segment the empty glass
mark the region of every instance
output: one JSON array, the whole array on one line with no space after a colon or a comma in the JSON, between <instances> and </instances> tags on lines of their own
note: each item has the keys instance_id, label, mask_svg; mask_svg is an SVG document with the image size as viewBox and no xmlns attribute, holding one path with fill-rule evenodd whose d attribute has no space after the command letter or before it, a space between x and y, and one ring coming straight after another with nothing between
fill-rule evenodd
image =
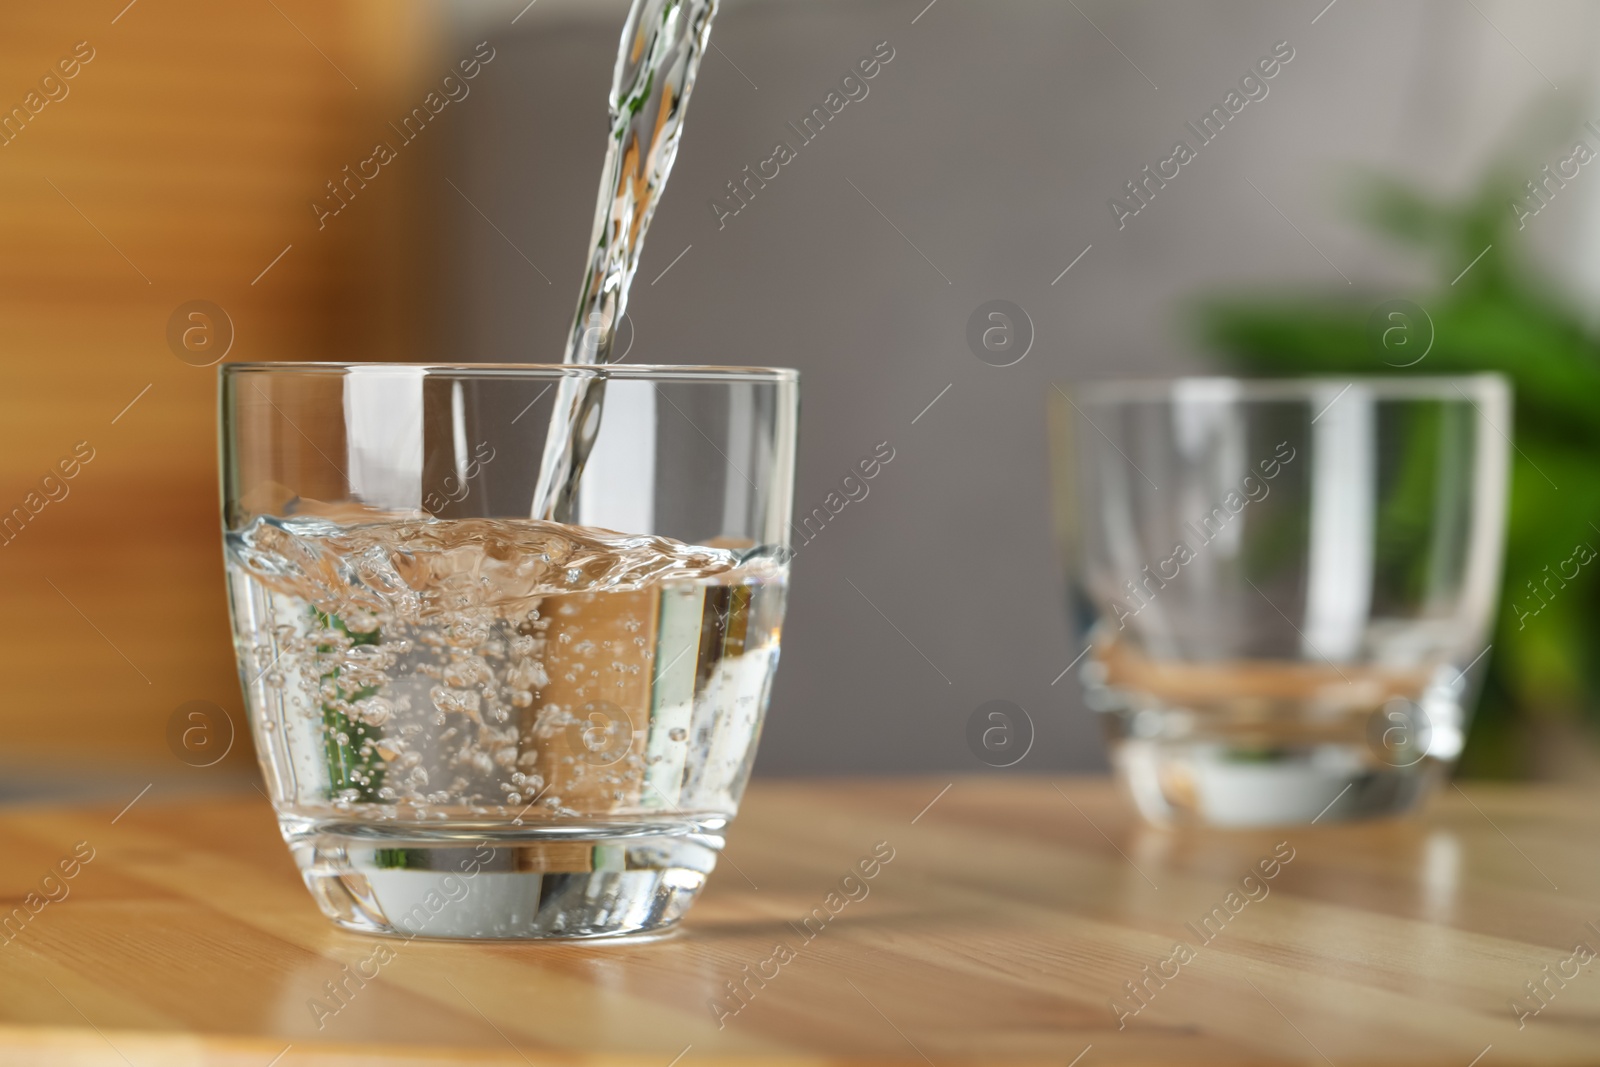
<instances>
[{"instance_id":1,"label":"empty glass","mask_svg":"<svg viewBox=\"0 0 1600 1067\"><path fill-rule=\"evenodd\" d=\"M785 596L797 415L798 375L788 370L688 367L239 364L222 368L221 401L226 558L238 661L259 758L285 838L317 903L342 927L425 938L580 938L652 933L677 921L712 869L749 774L777 660ZM602 415L565 524L530 516L546 434L563 382L604 383Z\"/></svg>"},{"instance_id":2,"label":"empty glass","mask_svg":"<svg viewBox=\"0 0 1600 1067\"><path fill-rule=\"evenodd\" d=\"M1327 821L1399 812L1417 805L1461 751L1499 583L1508 481L1509 387L1501 377L1487 376L1276 381L1205 378L1093 384L1054 396L1055 459L1073 582L1072 607L1090 646L1081 668L1090 706L1102 715L1116 768L1142 814L1154 821L1244 825Z\"/></svg>"}]
</instances>

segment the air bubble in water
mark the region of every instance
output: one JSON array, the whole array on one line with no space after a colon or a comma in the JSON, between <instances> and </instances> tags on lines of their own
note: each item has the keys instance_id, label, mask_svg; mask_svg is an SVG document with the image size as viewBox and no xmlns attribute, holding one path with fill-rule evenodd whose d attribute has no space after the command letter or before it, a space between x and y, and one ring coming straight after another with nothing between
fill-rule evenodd
<instances>
[{"instance_id":1,"label":"air bubble in water","mask_svg":"<svg viewBox=\"0 0 1600 1067\"><path fill-rule=\"evenodd\" d=\"M476 720L481 702L478 692L464 689L453 689L441 686L435 686L430 691L430 697L435 707L441 712L462 714Z\"/></svg>"},{"instance_id":2,"label":"air bubble in water","mask_svg":"<svg viewBox=\"0 0 1600 1067\"><path fill-rule=\"evenodd\" d=\"M355 701L353 708L353 719L371 726L383 726L390 718L394 709L390 701L380 696L372 696Z\"/></svg>"}]
</instances>

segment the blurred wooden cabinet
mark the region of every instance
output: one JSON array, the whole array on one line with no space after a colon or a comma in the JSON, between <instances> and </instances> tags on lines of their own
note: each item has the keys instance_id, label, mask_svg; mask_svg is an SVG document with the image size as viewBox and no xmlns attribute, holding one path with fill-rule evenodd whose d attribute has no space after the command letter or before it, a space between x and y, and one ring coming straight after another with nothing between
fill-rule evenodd
<instances>
[{"instance_id":1,"label":"blurred wooden cabinet","mask_svg":"<svg viewBox=\"0 0 1600 1067\"><path fill-rule=\"evenodd\" d=\"M229 636L222 580L216 465L215 370L180 358L169 344L169 321L181 304L210 300L232 320L229 359L414 359L426 304L412 288L427 237L405 209L419 180L402 157L320 230L312 206L346 165L367 157L388 120L408 110L436 73L427 7L413 0L60 0L47 4L9 5L0 18L0 108L12 110L0 158L0 515L22 508L0 543L0 765L72 758L88 770L110 758L183 770L166 748L167 719L187 700L211 700L230 712L241 731L230 762L250 760ZM76 52L82 59L70 79L60 61ZM77 470L69 480L59 474L78 449Z\"/></svg>"}]
</instances>

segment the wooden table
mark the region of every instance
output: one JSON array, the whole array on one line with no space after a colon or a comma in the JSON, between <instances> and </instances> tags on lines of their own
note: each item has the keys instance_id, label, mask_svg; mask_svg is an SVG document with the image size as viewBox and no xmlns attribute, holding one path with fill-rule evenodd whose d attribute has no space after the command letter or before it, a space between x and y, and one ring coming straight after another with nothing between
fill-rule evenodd
<instances>
[{"instance_id":1,"label":"wooden table","mask_svg":"<svg viewBox=\"0 0 1600 1067\"><path fill-rule=\"evenodd\" d=\"M312 906L260 797L163 803L159 786L112 823L118 807L9 809L0 816L7 907L14 906L83 841L95 856L66 881L43 886L58 896L0 944L0 1064L276 1065L833 1063L1244 1064L1511 1064L1600 1062L1600 964L1572 954L1578 941L1600 950L1600 809L1595 794L1476 785L1452 790L1419 822L1179 835L1145 828L1105 781L1018 777L754 785L724 861L679 935L656 943L605 945L386 943L333 929ZM382 943L394 956L319 1029L311 1001ZM840 881L882 841L894 856L866 883ZM737 1001L725 985L755 971L771 977ZM1545 980L1547 1006L1534 1016L1527 981ZM1143 982L1142 1006L1123 984ZM794 958L773 962L780 941Z\"/></svg>"}]
</instances>

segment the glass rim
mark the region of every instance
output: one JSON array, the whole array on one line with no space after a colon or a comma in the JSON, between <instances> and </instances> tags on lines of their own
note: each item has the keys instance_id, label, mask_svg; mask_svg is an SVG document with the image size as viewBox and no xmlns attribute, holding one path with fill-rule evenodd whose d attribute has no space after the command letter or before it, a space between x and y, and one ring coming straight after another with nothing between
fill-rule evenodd
<instances>
[{"instance_id":1,"label":"glass rim","mask_svg":"<svg viewBox=\"0 0 1600 1067\"><path fill-rule=\"evenodd\" d=\"M800 374L795 368L677 364L653 364L422 363L305 361L255 361L222 364L219 369L222 376L243 374L298 375L341 375L356 371L389 371L440 377L551 380L566 378L606 378L695 382L798 382Z\"/></svg>"},{"instance_id":2,"label":"glass rim","mask_svg":"<svg viewBox=\"0 0 1600 1067\"><path fill-rule=\"evenodd\" d=\"M1503 393L1511 387L1508 377L1495 371L1468 374L1339 376L1323 375L1287 378L1200 375L1142 379L1113 379L1063 384L1066 391L1076 399L1092 403L1164 402L1177 400L1183 392L1186 402L1214 402L1219 403L1315 400L1325 398L1328 393L1358 386L1376 399L1474 399L1472 393Z\"/></svg>"}]
</instances>

